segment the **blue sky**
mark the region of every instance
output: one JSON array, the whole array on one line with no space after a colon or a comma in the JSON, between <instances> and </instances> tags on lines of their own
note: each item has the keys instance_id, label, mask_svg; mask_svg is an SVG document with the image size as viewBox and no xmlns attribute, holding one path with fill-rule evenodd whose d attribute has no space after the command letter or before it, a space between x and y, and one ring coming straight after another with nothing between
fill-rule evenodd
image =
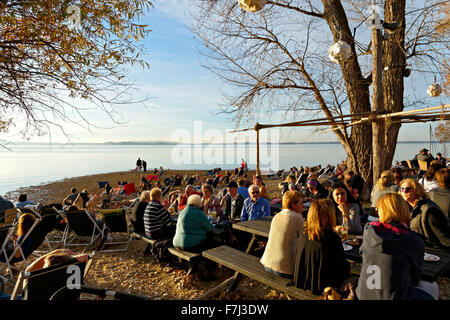
<instances>
[{"instance_id":1,"label":"blue sky","mask_svg":"<svg viewBox=\"0 0 450 320\"><path fill-rule=\"evenodd\" d=\"M119 111L128 123L119 126L107 120L104 114L96 111L89 113L89 120L108 129L93 128L89 131L70 124L64 125L66 131L72 134L71 142L93 142L141 140L160 141L158 140L170 141L177 132L188 132L193 135L195 121L202 121L202 131L217 130L225 136L227 131L234 128L234 124L223 115L217 115L219 104L223 101L222 93L234 89L227 86L214 75L200 65L203 58L198 52L197 47L202 45L193 36L185 24L189 20L189 0L154 0L155 9L150 11L143 22L149 25L152 31L144 43L150 68L143 71L139 69L131 70L130 76L136 83L138 91L134 93L136 98L148 96L152 97L145 107L141 104L122 106ZM281 139L285 141L336 141L335 134L312 135L312 129L281 129ZM428 140L428 124L415 125L409 124L403 126L400 132L399 141ZM405 78L405 87L410 88L409 94L425 91L430 82L429 76L425 76ZM66 138L55 128L50 136L32 137L30 141L55 142L66 142ZM446 102L444 96L431 100L424 107L439 105ZM5 138L12 141L21 141L20 137L12 131ZM266 123L272 122L268 119Z\"/></svg>"}]
</instances>

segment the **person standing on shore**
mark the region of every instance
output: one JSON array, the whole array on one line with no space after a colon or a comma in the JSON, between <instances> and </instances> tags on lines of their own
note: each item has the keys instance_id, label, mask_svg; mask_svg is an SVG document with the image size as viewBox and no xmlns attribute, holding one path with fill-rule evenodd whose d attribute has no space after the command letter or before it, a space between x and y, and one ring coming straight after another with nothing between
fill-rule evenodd
<instances>
[{"instance_id":1,"label":"person standing on shore","mask_svg":"<svg viewBox=\"0 0 450 320\"><path fill-rule=\"evenodd\" d=\"M142 160L143 172L146 172L147 166L147 162L144 160Z\"/></svg>"},{"instance_id":2,"label":"person standing on shore","mask_svg":"<svg viewBox=\"0 0 450 320\"><path fill-rule=\"evenodd\" d=\"M140 171L142 166L142 162L140 158L140 156L136 162L136 171L140 172L138 171Z\"/></svg>"}]
</instances>

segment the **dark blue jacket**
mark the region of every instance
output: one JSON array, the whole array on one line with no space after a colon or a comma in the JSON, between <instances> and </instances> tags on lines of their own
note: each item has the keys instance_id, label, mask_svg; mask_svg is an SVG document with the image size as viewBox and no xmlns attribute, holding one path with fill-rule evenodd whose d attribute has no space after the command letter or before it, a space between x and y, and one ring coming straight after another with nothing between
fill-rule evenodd
<instances>
[{"instance_id":1,"label":"dark blue jacket","mask_svg":"<svg viewBox=\"0 0 450 320\"><path fill-rule=\"evenodd\" d=\"M424 257L424 243L422 239L419 235L400 225L394 224L384 224L377 222L372 222L365 226L363 237L363 242L360 249L363 261L358 286L356 291L357 295L360 300L417 300L416 287L421 278L422 268Z\"/></svg>"}]
</instances>

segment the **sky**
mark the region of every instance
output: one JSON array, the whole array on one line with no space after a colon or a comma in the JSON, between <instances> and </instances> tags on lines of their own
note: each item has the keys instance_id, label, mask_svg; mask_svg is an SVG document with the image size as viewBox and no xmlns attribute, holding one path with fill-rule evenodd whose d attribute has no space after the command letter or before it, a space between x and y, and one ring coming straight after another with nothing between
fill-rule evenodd
<instances>
[{"instance_id":1,"label":"sky","mask_svg":"<svg viewBox=\"0 0 450 320\"><path fill-rule=\"evenodd\" d=\"M129 77L135 82L138 89L134 94L137 100L141 97L152 97L145 105L137 104L121 106L119 111L126 123L119 125L108 120L105 114L97 111L88 113L90 121L106 128L93 128L89 131L69 123L64 124L64 129L71 134L71 142L76 143L88 142L97 143L112 141L163 141L186 142L192 137L196 143L215 137L224 141L233 137L227 131L236 128L230 118L219 114L219 106L223 101L223 93L234 90L200 65L203 58L197 50L202 44L195 39L188 28L190 8L188 0L154 0L154 6L142 22L148 24L152 31L144 43L150 68L145 70L139 69L131 70ZM318 141L337 141L333 133L313 134L312 129L294 128L271 131L283 141L313 142ZM402 126L399 136L399 141L428 140L428 124L408 124ZM32 136L29 141L46 143L67 142L67 138L55 128L50 134L40 137ZM425 91L430 82L429 75L423 75L423 81L414 77L414 84L412 78L405 78L405 87ZM24 141L13 129L1 139L12 141ZM448 103L443 96L430 101L425 107ZM267 119L266 123L272 123L273 119ZM270 139L271 132L265 135ZM255 135L250 134L249 140ZM405 94L415 94L410 92Z\"/></svg>"}]
</instances>

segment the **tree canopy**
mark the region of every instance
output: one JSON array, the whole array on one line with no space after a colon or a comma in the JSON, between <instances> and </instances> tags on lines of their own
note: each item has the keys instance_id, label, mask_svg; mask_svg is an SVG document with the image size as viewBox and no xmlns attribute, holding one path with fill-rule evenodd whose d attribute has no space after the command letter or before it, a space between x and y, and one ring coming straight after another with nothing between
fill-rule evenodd
<instances>
[{"instance_id":1,"label":"tree canopy","mask_svg":"<svg viewBox=\"0 0 450 320\"><path fill-rule=\"evenodd\" d=\"M278 0L268 1L264 9L255 13L243 11L237 1L217 0L197 0L198 10L197 19L191 28L204 43L206 48L203 52L208 58L205 66L222 79L232 85L236 89L224 99L223 112L234 115L237 127L243 120L252 119L259 113L265 117L269 114L282 111L288 121L308 115L312 117L325 117L333 121L346 114L363 114L371 112L372 61L371 34L367 27L373 1L363 0L340 1L336 0ZM412 69L440 73L444 79L449 71L448 63L449 43L443 31L448 22L442 9L446 1L424 1L424 6L404 0L377 1L384 22L396 22L398 26L395 32L383 31L383 72L384 112L400 112L406 107L421 103L422 99L404 95L404 78L410 76ZM372 151L372 130L369 122L349 127L331 126L347 153L349 165L366 178L370 176ZM400 124L386 123L384 134L385 167L390 167L395 150ZM328 48L341 39L350 46L351 56L338 64L331 62L328 56Z\"/></svg>"},{"instance_id":2,"label":"tree canopy","mask_svg":"<svg viewBox=\"0 0 450 320\"><path fill-rule=\"evenodd\" d=\"M127 69L134 65L148 67L148 63L142 58L143 48L140 41L146 37L150 31L147 25L139 24L139 20L152 5L149 0L85 0L81 1L69 0L38 0L34 1L16 0L0 0L0 131L7 131L19 115L26 119L24 127L19 128L23 134L44 134L50 126L56 125L64 132L63 121L71 121L89 127L89 120L85 115L85 109L75 101L88 101L105 112L114 121L115 104L123 102L121 97L132 84L125 82Z\"/></svg>"}]
</instances>

